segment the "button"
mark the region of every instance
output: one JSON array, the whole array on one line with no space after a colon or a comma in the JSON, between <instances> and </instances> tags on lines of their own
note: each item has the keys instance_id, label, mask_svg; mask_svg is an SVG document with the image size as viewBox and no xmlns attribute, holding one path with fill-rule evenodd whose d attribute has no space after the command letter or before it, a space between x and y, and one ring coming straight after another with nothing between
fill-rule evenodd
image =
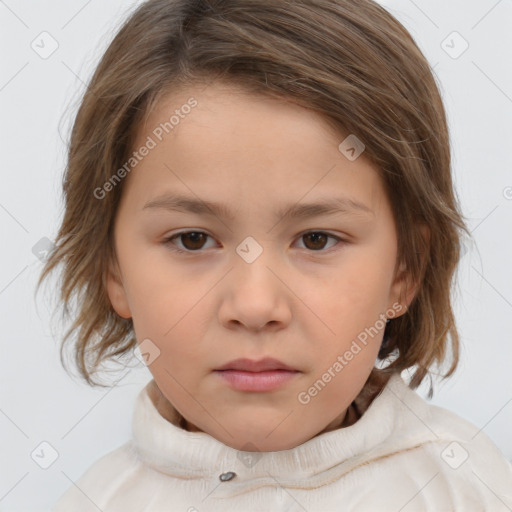
<instances>
[{"instance_id":1,"label":"button","mask_svg":"<svg viewBox=\"0 0 512 512\"><path fill-rule=\"evenodd\" d=\"M230 471L222 474L219 477L220 481L228 481L232 479L236 476L236 473Z\"/></svg>"}]
</instances>

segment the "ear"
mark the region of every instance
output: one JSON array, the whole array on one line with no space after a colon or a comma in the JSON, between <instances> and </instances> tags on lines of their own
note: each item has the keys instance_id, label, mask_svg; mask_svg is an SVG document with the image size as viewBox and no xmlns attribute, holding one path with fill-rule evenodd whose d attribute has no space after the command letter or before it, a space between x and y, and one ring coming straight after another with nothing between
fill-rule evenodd
<instances>
[{"instance_id":1,"label":"ear","mask_svg":"<svg viewBox=\"0 0 512 512\"><path fill-rule=\"evenodd\" d=\"M401 305L402 307L395 317L398 317L406 313L407 309L419 291L420 283L413 281L411 274L407 270L403 262L396 273L394 282L393 283L390 298L393 302ZM420 254L422 268L424 268L429 254L430 230L428 226L422 223L418 228L421 234L423 241Z\"/></svg>"},{"instance_id":2,"label":"ear","mask_svg":"<svg viewBox=\"0 0 512 512\"><path fill-rule=\"evenodd\" d=\"M117 261L114 262L110 261L107 274L107 292L112 306L118 315L124 318L131 318L131 314L124 285L122 281L121 275Z\"/></svg>"}]
</instances>

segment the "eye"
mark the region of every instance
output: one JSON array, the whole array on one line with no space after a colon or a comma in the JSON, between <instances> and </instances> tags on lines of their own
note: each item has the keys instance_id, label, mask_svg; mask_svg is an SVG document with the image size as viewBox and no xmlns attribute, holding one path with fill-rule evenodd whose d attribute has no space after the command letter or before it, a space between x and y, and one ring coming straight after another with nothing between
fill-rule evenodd
<instances>
[{"instance_id":1,"label":"eye","mask_svg":"<svg viewBox=\"0 0 512 512\"><path fill-rule=\"evenodd\" d=\"M306 248L317 252L325 249L325 244L329 238L333 239L339 242L343 242L342 238L320 231L311 231L302 234L299 239L300 240L304 239L309 241L304 245L308 246Z\"/></svg>"},{"instance_id":2,"label":"eye","mask_svg":"<svg viewBox=\"0 0 512 512\"><path fill-rule=\"evenodd\" d=\"M180 253L195 252L203 248L204 240L210 236L205 233L197 231L188 231L186 232L181 232L169 237L164 240L164 244L169 245L167 244L176 245L172 240L179 239L183 245L183 241L186 241L184 248L185 250L178 247L172 247L172 249Z\"/></svg>"},{"instance_id":3,"label":"eye","mask_svg":"<svg viewBox=\"0 0 512 512\"><path fill-rule=\"evenodd\" d=\"M173 235L164 239L163 243L166 245L172 245L171 249L179 253L189 253L198 252L204 248L204 244L207 238L211 238L208 234L198 231L184 231ZM299 238L299 240L303 239L307 240L306 246L305 248L315 252L318 252L323 250L329 238L339 242L344 242L344 240L339 237L320 231L310 231L302 234ZM181 242L183 248L181 248L173 241L177 239Z\"/></svg>"}]
</instances>

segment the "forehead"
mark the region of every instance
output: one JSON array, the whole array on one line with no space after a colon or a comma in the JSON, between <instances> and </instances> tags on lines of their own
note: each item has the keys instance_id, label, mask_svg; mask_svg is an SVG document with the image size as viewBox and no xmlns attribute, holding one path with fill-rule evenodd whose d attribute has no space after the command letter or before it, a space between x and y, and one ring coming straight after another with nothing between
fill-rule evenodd
<instances>
[{"instance_id":1,"label":"forehead","mask_svg":"<svg viewBox=\"0 0 512 512\"><path fill-rule=\"evenodd\" d=\"M199 137L201 142L212 146L221 141L220 149L229 145L232 152L236 142L247 142L239 150L248 151L261 145L283 148L289 138L301 139L301 146L307 145L310 139L312 143L322 141L326 142L328 136L333 144L342 136L323 118L311 108L300 105L290 97L274 97L260 93L251 92L239 86L220 82L216 82L208 85L194 85L165 94L156 103L143 124L138 127L139 139L150 133L163 129L162 137L167 140L172 139L183 145ZM200 149L196 143L194 155ZM281 137L286 135L286 140Z\"/></svg>"},{"instance_id":2,"label":"forehead","mask_svg":"<svg viewBox=\"0 0 512 512\"><path fill-rule=\"evenodd\" d=\"M133 150L143 147L151 138L153 147L129 175L130 188L135 189L141 203L157 196L169 188L207 199L215 199L221 202L241 201L248 204L258 196L268 203L298 201L330 196L343 191L354 200L359 199L373 209L378 208L383 199L383 189L378 171L363 154L352 162L340 151L339 144L349 135L335 130L317 113L286 98L280 99L251 93L230 84L217 83L206 86L199 85L177 90L162 96L139 128Z\"/></svg>"}]
</instances>

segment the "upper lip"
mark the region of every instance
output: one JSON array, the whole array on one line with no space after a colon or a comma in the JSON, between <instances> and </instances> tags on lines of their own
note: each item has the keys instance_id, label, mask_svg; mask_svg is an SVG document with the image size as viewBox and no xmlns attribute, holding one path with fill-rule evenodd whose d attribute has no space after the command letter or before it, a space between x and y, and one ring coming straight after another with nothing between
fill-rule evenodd
<instances>
[{"instance_id":1,"label":"upper lip","mask_svg":"<svg viewBox=\"0 0 512 512\"><path fill-rule=\"evenodd\" d=\"M267 357L257 361L245 358L241 358L233 360L215 370L236 370L254 372L277 370L299 371L276 359Z\"/></svg>"}]
</instances>

